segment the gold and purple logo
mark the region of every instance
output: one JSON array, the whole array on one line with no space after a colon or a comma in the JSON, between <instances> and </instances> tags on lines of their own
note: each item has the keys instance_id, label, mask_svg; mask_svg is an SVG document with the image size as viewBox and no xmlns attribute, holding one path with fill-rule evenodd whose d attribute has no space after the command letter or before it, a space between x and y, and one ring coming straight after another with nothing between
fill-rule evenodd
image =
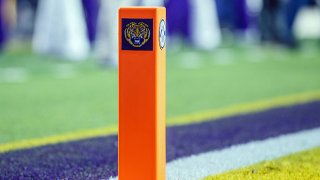
<instances>
[{"instance_id":1,"label":"gold and purple logo","mask_svg":"<svg viewBox=\"0 0 320 180\"><path fill-rule=\"evenodd\" d=\"M151 19L122 19L122 33L123 31L122 40L122 50L153 50L153 34L152 36L153 28L153 20Z\"/></svg>"}]
</instances>

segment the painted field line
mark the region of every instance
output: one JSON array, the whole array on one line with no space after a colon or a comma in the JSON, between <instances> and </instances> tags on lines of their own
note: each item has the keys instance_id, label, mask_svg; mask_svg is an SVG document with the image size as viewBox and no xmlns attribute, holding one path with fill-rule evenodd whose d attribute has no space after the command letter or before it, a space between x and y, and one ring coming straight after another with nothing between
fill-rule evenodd
<instances>
[{"instance_id":1,"label":"painted field line","mask_svg":"<svg viewBox=\"0 0 320 180\"><path fill-rule=\"evenodd\" d=\"M244 179L257 180L264 179L262 180L277 179L320 179L320 167L319 163L320 155L320 148L316 147L308 150L292 154L276 159L268 161L263 161L257 164L240 168L235 170L225 172L221 174L210 176L202 180L215 180Z\"/></svg>"},{"instance_id":2,"label":"painted field line","mask_svg":"<svg viewBox=\"0 0 320 180\"><path fill-rule=\"evenodd\" d=\"M88 130L77 131L63 134L44 137L40 138L30 139L13 142L2 144L0 144L0 153L6 152L14 150L25 149L30 148L47 145L54 144L71 141L84 139L108 135L116 134L117 132L117 126L108 126L110 127L92 129Z\"/></svg>"},{"instance_id":3,"label":"painted field line","mask_svg":"<svg viewBox=\"0 0 320 180\"><path fill-rule=\"evenodd\" d=\"M210 121L225 117L241 114L251 113L268 110L268 109L292 105L305 103L313 101L320 100L320 91L314 91L312 92L308 92L285 96L254 102L235 105L228 107L217 109L201 112L191 114L177 117L169 119L167 125L171 126L180 125ZM70 141L85 139L94 137L111 135L117 133L117 126L108 126L110 127L92 129L67 133L63 134L39 138L23 140L19 141L0 144L0 153L14 150L30 148L47 145Z\"/></svg>"},{"instance_id":4,"label":"painted field line","mask_svg":"<svg viewBox=\"0 0 320 180\"><path fill-rule=\"evenodd\" d=\"M271 160L291 154L320 146L320 141L317 140L320 135L320 128L317 128L309 130L301 131L297 133L288 134L275 137L260 141L255 141L239 145L235 145L225 149L212 151L192 156L181 158L167 163L167 180L178 180L182 179L195 180L221 173L231 170L248 166L266 160Z\"/></svg>"},{"instance_id":5,"label":"painted field line","mask_svg":"<svg viewBox=\"0 0 320 180\"><path fill-rule=\"evenodd\" d=\"M313 101L320 100L320 91L314 91L312 92L308 92L279 97L259 101L240 104L233 105L225 108L221 108L190 114L185 116L181 116L170 119L167 123L169 125L182 125L199 122L203 122L210 121L221 118L235 115L242 114L258 112L267 110L272 108L283 107L292 105L301 104Z\"/></svg>"}]
</instances>

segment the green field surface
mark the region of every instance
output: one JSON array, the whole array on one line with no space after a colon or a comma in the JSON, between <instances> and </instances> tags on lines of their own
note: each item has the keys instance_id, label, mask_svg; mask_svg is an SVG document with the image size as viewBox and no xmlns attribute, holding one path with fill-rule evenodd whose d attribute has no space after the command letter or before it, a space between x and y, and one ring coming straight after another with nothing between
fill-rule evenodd
<instances>
[{"instance_id":1,"label":"green field surface","mask_svg":"<svg viewBox=\"0 0 320 180\"><path fill-rule=\"evenodd\" d=\"M0 144L15 141L52 135L80 130L107 126L117 124L117 70L100 68L94 60L89 59L83 62L70 62L59 59L34 55L28 51L11 51L0 55ZM252 47L220 48L212 52L205 52L184 48L176 52L169 52L167 56L167 117L174 117L211 109L227 107L231 105L309 91L315 91L320 90L320 52L318 47L310 47L295 51L291 51L276 47L266 47L262 48Z\"/></svg>"},{"instance_id":2,"label":"green field surface","mask_svg":"<svg viewBox=\"0 0 320 180\"><path fill-rule=\"evenodd\" d=\"M203 180L218 180L241 179L259 180L282 179L320 179L320 148L316 148L305 151L293 154L277 159L269 161L265 161L246 167L234 170L217 175L208 177Z\"/></svg>"}]
</instances>

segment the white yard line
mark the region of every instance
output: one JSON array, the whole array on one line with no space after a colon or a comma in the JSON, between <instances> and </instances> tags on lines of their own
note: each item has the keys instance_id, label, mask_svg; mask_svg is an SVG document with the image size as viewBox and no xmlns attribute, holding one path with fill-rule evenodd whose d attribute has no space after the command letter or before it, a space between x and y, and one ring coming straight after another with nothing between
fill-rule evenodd
<instances>
[{"instance_id":1,"label":"white yard line","mask_svg":"<svg viewBox=\"0 0 320 180\"><path fill-rule=\"evenodd\" d=\"M60 64L55 67L55 76L60 79L68 79L72 78L76 76L76 72L73 66L66 64Z\"/></svg>"},{"instance_id":2,"label":"white yard line","mask_svg":"<svg viewBox=\"0 0 320 180\"><path fill-rule=\"evenodd\" d=\"M269 160L315 147L320 146L320 142L318 139L320 135L320 128L309 130L299 132L267 139L268 140L250 142L245 144L237 145L227 148L221 150L208 152L188 157L178 159L168 163L167 166L167 180L197 180L212 175L224 172L230 170L246 166L266 160Z\"/></svg>"},{"instance_id":3,"label":"white yard line","mask_svg":"<svg viewBox=\"0 0 320 180\"><path fill-rule=\"evenodd\" d=\"M320 136L320 128L316 128L311 130L307 130L295 133L289 134L267 139L262 141L255 141L244 144L237 145L227 148L182 158L167 163L167 180L198 180L208 176L243 167L257 163L266 160L270 160L301 151L320 146L320 142L318 139ZM114 178L110 178L110 180L114 180L119 179L116 177Z\"/></svg>"},{"instance_id":4,"label":"white yard line","mask_svg":"<svg viewBox=\"0 0 320 180\"><path fill-rule=\"evenodd\" d=\"M0 83L20 83L25 82L28 78L28 72L25 68L15 67L9 67L7 68L0 68Z\"/></svg>"},{"instance_id":5,"label":"white yard line","mask_svg":"<svg viewBox=\"0 0 320 180\"><path fill-rule=\"evenodd\" d=\"M195 52L185 52L180 59L180 64L182 68L187 69L198 69L204 66L203 58L199 53Z\"/></svg>"},{"instance_id":6,"label":"white yard line","mask_svg":"<svg viewBox=\"0 0 320 180\"><path fill-rule=\"evenodd\" d=\"M232 51L227 49L221 49L217 50L217 51L213 53L213 55L212 59L213 59L212 63L215 65L221 65L225 66L226 65L230 65L235 63L235 59L234 55Z\"/></svg>"}]
</instances>

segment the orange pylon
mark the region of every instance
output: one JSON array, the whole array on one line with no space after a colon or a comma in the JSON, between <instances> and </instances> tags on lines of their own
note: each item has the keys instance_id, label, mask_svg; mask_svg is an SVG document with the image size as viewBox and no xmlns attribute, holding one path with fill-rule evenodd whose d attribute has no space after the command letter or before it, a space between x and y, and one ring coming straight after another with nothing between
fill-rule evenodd
<instances>
[{"instance_id":1,"label":"orange pylon","mask_svg":"<svg viewBox=\"0 0 320 180\"><path fill-rule=\"evenodd\" d=\"M166 15L165 7L129 7L119 9L119 124L118 175L120 180L165 180L166 176L165 169L166 164L165 105L166 58L165 37L166 33L165 29Z\"/></svg>"}]
</instances>

